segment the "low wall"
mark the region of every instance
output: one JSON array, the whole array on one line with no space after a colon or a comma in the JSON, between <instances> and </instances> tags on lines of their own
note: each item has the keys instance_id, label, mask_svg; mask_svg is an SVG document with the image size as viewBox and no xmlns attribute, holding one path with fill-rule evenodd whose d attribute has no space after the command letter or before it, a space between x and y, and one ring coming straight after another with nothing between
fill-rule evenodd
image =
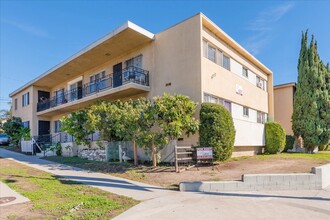
<instances>
[{"instance_id":1,"label":"low wall","mask_svg":"<svg viewBox=\"0 0 330 220\"><path fill-rule=\"evenodd\" d=\"M330 186L330 164L327 164L325 165L313 168L312 171L312 172L321 177L321 186L322 188L326 188L326 187Z\"/></svg>"},{"instance_id":2,"label":"low wall","mask_svg":"<svg viewBox=\"0 0 330 220\"><path fill-rule=\"evenodd\" d=\"M213 182L209 181L201 182L184 182L180 183L180 191L208 192L214 192L237 191L257 191L280 190L318 190L323 189L330 186L330 163L325 165L313 168L311 173L306 173L278 174L246 174L242 175L242 181L225 181Z\"/></svg>"},{"instance_id":3,"label":"low wall","mask_svg":"<svg viewBox=\"0 0 330 220\"><path fill-rule=\"evenodd\" d=\"M79 150L78 156L83 158L87 158L89 160L97 161L101 161L105 162L108 161L106 157L106 151L103 149L85 149L80 151Z\"/></svg>"}]
</instances>

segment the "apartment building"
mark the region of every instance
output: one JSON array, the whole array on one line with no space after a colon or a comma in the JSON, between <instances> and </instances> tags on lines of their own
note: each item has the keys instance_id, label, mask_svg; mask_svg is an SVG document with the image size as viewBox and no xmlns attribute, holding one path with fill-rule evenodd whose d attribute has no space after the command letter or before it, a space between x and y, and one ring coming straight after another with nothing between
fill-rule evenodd
<instances>
[{"instance_id":1,"label":"apartment building","mask_svg":"<svg viewBox=\"0 0 330 220\"><path fill-rule=\"evenodd\" d=\"M279 122L285 130L287 135L294 135L293 131L292 130L292 118L293 110L294 96L296 89L296 83L293 82L291 83L282 84L274 86L274 117L275 121Z\"/></svg>"},{"instance_id":2,"label":"apartment building","mask_svg":"<svg viewBox=\"0 0 330 220\"><path fill-rule=\"evenodd\" d=\"M198 103L207 102L213 102L225 106L232 114L236 128L235 151L234 155L253 154L260 151L261 147L265 145L265 139L264 124L268 116L273 117L273 80L271 71L242 47L202 13L199 13L157 34L152 33L129 21L38 77L10 94L14 104L13 115L22 118L24 125L30 128L33 136L59 133L60 129L59 119L73 111L88 106L96 100L111 100L144 97L151 98L166 92L172 94L177 93L186 95ZM184 137L178 141L184 144L196 144L198 140L198 134L188 138Z\"/></svg>"}]
</instances>

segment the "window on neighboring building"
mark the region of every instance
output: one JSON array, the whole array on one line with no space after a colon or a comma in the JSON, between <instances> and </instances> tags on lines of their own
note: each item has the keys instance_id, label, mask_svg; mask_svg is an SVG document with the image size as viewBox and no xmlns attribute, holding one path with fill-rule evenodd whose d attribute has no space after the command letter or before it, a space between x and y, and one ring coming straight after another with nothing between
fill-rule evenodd
<instances>
[{"instance_id":1,"label":"window on neighboring building","mask_svg":"<svg viewBox=\"0 0 330 220\"><path fill-rule=\"evenodd\" d=\"M28 92L24 94L23 93L22 100L22 105L23 107L29 105L29 92Z\"/></svg>"},{"instance_id":2,"label":"window on neighboring building","mask_svg":"<svg viewBox=\"0 0 330 220\"><path fill-rule=\"evenodd\" d=\"M14 109L17 110L18 106L18 101L16 97L14 100Z\"/></svg>"},{"instance_id":3,"label":"window on neighboring building","mask_svg":"<svg viewBox=\"0 0 330 220\"><path fill-rule=\"evenodd\" d=\"M248 117L249 117L249 108L244 106L243 107L243 116Z\"/></svg>"},{"instance_id":4,"label":"window on neighboring building","mask_svg":"<svg viewBox=\"0 0 330 220\"><path fill-rule=\"evenodd\" d=\"M29 121L24 121L26 122L22 122L22 125L24 128L28 128L29 130L30 126Z\"/></svg>"},{"instance_id":5,"label":"window on neighboring building","mask_svg":"<svg viewBox=\"0 0 330 220\"><path fill-rule=\"evenodd\" d=\"M54 122L54 132L57 133L61 131L61 127L62 125L61 121L57 120L55 121Z\"/></svg>"},{"instance_id":6,"label":"window on neighboring building","mask_svg":"<svg viewBox=\"0 0 330 220\"><path fill-rule=\"evenodd\" d=\"M262 112L258 111L257 114L257 123L261 123L264 124L265 122L265 114Z\"/></svg>"},{"instance_id":7,"label":"window on neighboring building","mask_svg":"<svg viewBox=\"0 0 330 220\"><path fill-rule=\"evenodd\" d=\"M224 55L223 56L223 65L222 65L225 69L230 70L230 58L228 56Z\"/></svg>"},{"instance_id":8,"label":"window on neighboring building","mask_svg":"<svg viewBox=\"0 0 330 220\"><path fill-rule=\"evenodd\" d=\"M247 78L248 78L248 69L244 67L242 67L242 75Z\"/></svg>"}]
</instances>

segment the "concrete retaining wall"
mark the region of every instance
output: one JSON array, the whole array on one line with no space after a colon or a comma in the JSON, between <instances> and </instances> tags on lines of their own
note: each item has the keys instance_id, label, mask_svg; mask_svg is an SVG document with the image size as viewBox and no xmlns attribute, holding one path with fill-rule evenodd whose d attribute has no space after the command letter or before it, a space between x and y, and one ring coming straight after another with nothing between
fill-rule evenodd
<instances>
[{"instance_id":1,"label":"concrete retaining wall","mask_svg":"<svg viewBox=\"0 0 330 220\"><path fill-rule=\"evenodd\" d=\"M290 190L314 190L323 189L330 186L330 164L322 166L313 168L311 173L306 173L278 174L246 174L242 176L242 181L230 181L208 182L209 181L201 182L184 182L180 183L180 191L210 192L240 191L247 191Z\"/></svg>"}]
</instances>

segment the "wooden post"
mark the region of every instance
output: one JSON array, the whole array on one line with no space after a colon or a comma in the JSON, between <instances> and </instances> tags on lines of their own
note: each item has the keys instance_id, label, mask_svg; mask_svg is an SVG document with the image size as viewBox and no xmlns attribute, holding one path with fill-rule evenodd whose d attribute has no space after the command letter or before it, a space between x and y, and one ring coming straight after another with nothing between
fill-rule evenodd
<instances>
[{"instance_id":1,"label":"wooden post","mask_svg":"<svg viewBox=\"0 0 330 220\"><path fill-rule=\"evenodd\" d=\"M175 146L174 147L174 152L175 156L174 154L175 158L175 171L178 172L179 172L178 159L177 144L175 140L174 142Z\"/></svg>"}]
</instances>

